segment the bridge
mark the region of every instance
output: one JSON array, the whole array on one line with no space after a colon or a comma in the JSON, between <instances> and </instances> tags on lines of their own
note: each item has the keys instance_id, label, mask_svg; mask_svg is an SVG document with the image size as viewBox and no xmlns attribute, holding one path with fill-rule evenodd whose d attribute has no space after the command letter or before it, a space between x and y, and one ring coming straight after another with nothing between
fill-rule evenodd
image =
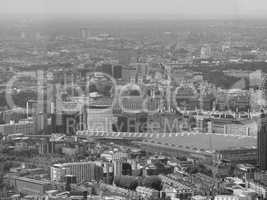
<instances>
[{"instance_id":1,"label":"bridge","mask_svg":"<svg viewBox=\"0 0 267 200\"><path fill-rule=\"evenodd\" d=\"M151 133L129 132L111 132L107 131L89 130L80 130L76 132L76 136L79 138L84 138L86 139L91 138L102 139L100 138L107 139L138 139L136 140L145 139L150 139L171 138L176 137L191 136L195 136L199 135L206 136L215 136L232 137L236 139L245 139L243 138L257 139L257 136L253 135L249 135L227 134L213 133L191 132L187 132L185 131L173 133ZM53 134L51 135L26 135L17 136L15 137L20 137L41 138L63 138L67 135L61 134ZM12 135L8 136L12 138Z\"/></svg>"},{"instance_id":2,"label":"bridge","mask_svg":"<svg viewBox=\"0 0 267 200\"><path fill-rule=\"evenodd\" d=\"M87 137L96 138L109 138L118 139L122 138L127 139L157 139L169 137L189 136L200 135L213 136L211 135L218 136L232 137L243 138L252 138L256 139L258 137L257 136L229 134L210 133L194 132L188 132L182 131L184 132L168 133L149 133L129 132L110 132L106 131L88 130L84 130L82 131L78 131L76 132L76 136L80 137L84 137L89 138Z\"/></svg>"}]
</instances>

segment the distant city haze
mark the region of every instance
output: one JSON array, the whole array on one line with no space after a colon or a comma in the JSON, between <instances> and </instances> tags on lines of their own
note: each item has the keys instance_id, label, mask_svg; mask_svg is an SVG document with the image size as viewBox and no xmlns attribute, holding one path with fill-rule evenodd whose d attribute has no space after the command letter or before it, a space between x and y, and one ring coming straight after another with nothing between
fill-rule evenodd
<instances>
[{"instance_id":1,"label":"distant city haze","mask_svg":"<svg viewBox=\"0 0 267 200\"><path fill-rule=\"evenodd\" d=\"M61 15L75 14L98 15L142 16L173 16L196 17L240 17L244 16L253 17L259 16L263 17L267 16L267 0L0 0L0 14L39 14L44 15L57 14Z\"/></svg>"}]
</instances>

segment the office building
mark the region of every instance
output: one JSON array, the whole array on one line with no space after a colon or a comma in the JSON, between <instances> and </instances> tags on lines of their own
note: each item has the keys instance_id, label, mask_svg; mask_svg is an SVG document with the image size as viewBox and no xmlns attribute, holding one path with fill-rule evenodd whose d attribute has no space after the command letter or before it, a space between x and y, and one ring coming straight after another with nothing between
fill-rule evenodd
<instances>
[{"instance_id":1,"label":"office building","mask_svg":"<svg viewBox=\"0 0 267 200\"><path fill-rule=\"evenodd\" d=\"M96 163L92 162L75 162L71 163L55 164L50 169L51 180L57 182L63 181L64 177L67 175L71 175L76 176L77 183L80 183L86 181L94 181L92 180L98 181L102 178L103 174L103 172L102 168L96 165Z\"/></svg>"},{"instance_id":2,"label":"office building","mask_svg":"<svg viewBox=\"0 0 267 200\"><path fill-rule=\"evenodd\" d=\"M133 79L135 83L137 76L137 68L134 66L124 66L122 70L122 78L125 82L129 83L133 81Z\"/></svg>"},{"instance_id":3,"label":"office building","mask_svg":"<svg viewBox=\"0 0 267 200\"><path fill-rule=\"evenodd\" d=\"M257 135L258 127L257 122L256 122L253 120L237 120L229 118L214 118L209 121L209 132L216 133L218 133L228 135L232 135L255 136Z\"/></svg>"},{"instance_id":4,"label":"office building","mask_svg":"<svg viewBox=\"0 0 267 200\"><path fill-rule=\"evenodd\" d=\"M266 106L267 104L266 99L267 101L267 77L266 76L262 76L264 77L261 77L261 85L259 86L261 86L263 101L264 99L264 106Z\"/></svg>"},{"instance_id":5,"label":"office building","mask_svg":"<svg viewBox=\"0 0 267 200\"><path fill-rule=\"evenodd\" d=\"M112 73L114 78L117 79L121 79L122 77L122 66L120 65L114 65L113 68L113 72Z\"/></svg>"},{"instance_id":6,"label":"office building","mask_svg":"<svg viewBox=\"0 0 267 200\"><path fill-rule=\"evenodd\" d=\"M209 129L210 120L209 117L203 116L199 115L201 116L196 116L196 125L197 129L201 132L207 132L211 131Z\"/></svg>"},{"instance_id":7,"label":"office building","mask_svg":"<svg viewBox=\"0 0 267 200\"><path fill-rule=\"evenodd\" d=\"M35 123L31 121L21 121L17 123L10 122L12 123L5 124L1 124L0 127L0 134L4 136L6 136L19 133L26 135L31 135L35 133Z\"/></svg>"},{"instance_id":8,"label":"office building","mask_svg":"<svg viewBox=\"0 0 267 200\"><path fill-rule=\"evenodd\" d=\"M235 149L217 150L216 151L214 155L214 163L219 163L223 161L227 161L228 162L237 164L240 163L248 163L255 164L257 159L257 149L249 148L239 148Z\"/></svg>"},{"instance_id":9,"label":"office building","mask_svg":"<svg viewBox=\"0 0 267 200\"><path fill-rule=\"evenodd\" d=\"M38 146L38 153L42 155L46 154L50 154L55 153L55 142L49 141L49 139L45 138L41 140Z\"/></svg>"},{"instance_id":10,"label":"office building","mask_svg":"<svg viewBox=\"0 0 267 200\"><path fill-rule=\"evenodd\" d=\"M130 65L131 67L136 69L137 76L139 76L143 77L147 75L149 66L147 63L131 63Z\"/></svg>"},{"instance_id":11,"label":"office building","mask_svg":"<svg viewBox=\"0 0 267 200\"><path fill-rule=\"evenodd\" d=\"M207 45L205 45L201 48L200 57L202 59L207 59L211 57L212 51L210 46L206 44Z\"/></svg>"},{"instance_id":12,"label":"office building","mask_svg":"<svg viewBox=\"0 0 267 200\"><path fill-rule=\"evenodd\" d=\"M123 67L122 70L122 78L125 82L129 82L128 83L132 81L133 82L137 82L139 78L139 80L140 80L147 75L149 66L148 65L147 63L130 63L132 64Z\"/></svg>"},{"instance_id":13,"label":"office building","mask_svg":"<svg viewBox=\"0 0 267 200\"><path fill-rule=\"evenodd\" d=\"M210 111L214 108L213 107L215 101L215 97L211 94L205 94L207 95L200 96L200 109L206 111Z\"/></svg>"},{"instance_id":14,"label":"office building","mask_svg":"<svg viewBox=\"0 0 267 200\"><path fill-rule=\"evenodd\" d=\"M26 117L26 111L24 109L14 108L15 109L7 110L0 112L0 118L1 122L8 123L11 121L13 121L18 122L19 120L27 118Z\"/></svg>"},{"instance_id":15,"label":"office building","mask_svg":"<svg viewBox=\"0 0 267 200\"><path fill-rule=\"evenodd\" d=\"M49 106L44 99L44 97L40 95L39 99L37 100L29 100L27 103L27 116L32 118L35 124L35 132L37 133L41 133L46 130L48 123L48 121L47 112L49 108L48 108ZM42 93L41 91L40 93Z\"/></svg>"},{"instance_id":16,"label":"office building","mask_svg":"<svg viewBox=\"0 0 267 200\"><path fill-rule=\"evenodd\" d=\"M14 186L17 190L19 192L22 194L29 195L44 195L46 191L52 189L51 183L47 181L37 180L33 179L24 177L16 177L13 183L15 184Z\"/></svg>"},{"instance_id":17,"label":"office building","mask_svg":"<svg viewBox=\"0 0 267 200\"><path fill-rule=\"evenodd\" d=\"M128 154L126 153L121 152L117 152L113 154L112 159L113 167L114 177L119 176L124 174L122 174L123 170L123 163L126 163L127 162Z\"/></svg>"},{"instance_id":18,"label":"office building","mask_svg":"<svg viewBox=\"0 0 267 200\"><path fill-rule=\"evenodd\" d=\"M249 181L248 182L248 188L253 189L257 194L257 195L263 199L266 199L267 197L267 187L266 185L259 182Z\"/></svg>"},{"instance_id":19,"label":"office building","mask_svg":"<svg viewBox=\"0 0 267 200\"><path fill-rule=\"evenodd\" d=\"M89 109L88 107L86 111L87 113L87 123L86 125L88 130L95 131L99 131L112 132L113 117L112 110L105 106L97 106L91 107L91 105Z\"/></svg>"},{"instance_id":20,"label":"office building","mask_svg":"<svg viewBox=\"0 0 267 200\"><path fill-rule=\"evenodd\" d=\"M258 165L261 170L267 170L267 117L265 113L262 113L258 122L258 130L257 139L258 157Z\"/></svg>"},{"instance_id":21,"label":"office building","mask_svg":"<svg viewBox=\"0 0 267 200\"><path fill-rule=\"evenodd\" d=\"M68 112L62 111L61 113L57 113L51 114L51 128L53 133L63 133L69 135L74 135L79 128L80 130L80 119L81 113L79 112Z\"/></svg>"}]
</instances>

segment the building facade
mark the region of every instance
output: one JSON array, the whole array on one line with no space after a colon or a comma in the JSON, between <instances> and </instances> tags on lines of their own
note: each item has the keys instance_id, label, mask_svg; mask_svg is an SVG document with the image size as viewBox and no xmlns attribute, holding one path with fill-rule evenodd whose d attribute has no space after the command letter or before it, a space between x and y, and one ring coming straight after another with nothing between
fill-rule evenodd
<instances>
[{"instance_id":1,"label":"building facade","mask_svg":"<svg viewBox=\"0 0 267 200\"><path fill-rule=\"evenodd\" d=\"M258 122L258 131L257 138L258 158L258 165L261 170L267 170L267 134L267 119L266 114L264 114L262 113L260 118Z\"/></svg>"},{"instance_id":2,"label":"building facade","mask_svg":"<svg viewBox=\"0 0 267 200\"><path fill-rule=\"evenodd\" d=\"M56 182L60 182L63 181L64 177L67 175L72 175L76 176L77 180L77 184L86 181L94 181L92 180L98 181L102 178L103 174L103 172L102 168L98 166L93 162L74 162L72 163L54 164L50 169L51 180Z\"/></svg>"}]
</instances>

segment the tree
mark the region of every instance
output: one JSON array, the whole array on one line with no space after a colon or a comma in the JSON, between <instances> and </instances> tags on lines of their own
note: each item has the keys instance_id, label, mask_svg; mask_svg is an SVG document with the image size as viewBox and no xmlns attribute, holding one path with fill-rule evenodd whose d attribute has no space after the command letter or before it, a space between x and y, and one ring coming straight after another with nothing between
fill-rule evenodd
<instances>
[{"instance_id":1,"label":"tree","mask_svg":"<svg viewBox=\"0 0 267 200\"><path fill-rule=\"evenodd\" d=\"M162 183L161 179L157 176L151 176L147 177L144 179L142 185L143 183L143 186L153 189L160 191L162 188Z\"/></svg>"},{"instance_id":2,"label":"tree","mask_svg":"<svg viewBox=\"0 0 267 200\"><path fill-rule=\"evenodd\" d=\"M97 92L97 88L96 88L95 84L90 84L89 86L89 90L90 94L92 92Z\"/></svg>"},{"instance_id":3,"label":"tree","mask_svg":"<svg viewBox=\"0 0 267 200\"><path fill-rule=\"evenodd\" d=\"M13 163L9 161L8 161L4 163L3 170L4 172L8 172L10 169L11 168L13 167Z\"/></svg>"},{"instance_id":4,"label":"tree","mask_svg":"<svg viewBox=\"0 0 267 200\"><path fill-rule=\"evenodd\" d=\"M177 156L176 159L180 161L187 161L187 158L184 156Z\"/></svg>"},{"instance_id":5,"label":"tree","mask_svg":"<svg viewBox=\"0 0 267 200\"><path fill-rule=\"evenodd\" d=\"M135 177L131 176L117 176L114 178L114 182L116 186L131 190L135 190L136 189L138 185L138 181Z\"/></svg>"},{"instance_id":6,"label":"tree","mask_svg":"<svg viewBox=\"0 0 267 200\"><path fill-rule=\"evenodd\" d=\"M185 171L190 174L195 174L199 172L197 167L188 167Z\"/></svg>"},{"instance_id":7,"label":"tree","mask_svg":"<svg viewBox=\"0 0 267 200\"><path fill-rule=\"evenodd\" d=\"M103 88L103 92L104 96L110 96L111 92L111 90L112 86L110 85L105 85L104 90Z\"/></svg>"},{"instance_id":8,"label":"tree","mask_svg":"<svg viewBox=\"0 0 267 200\"><path fill-rule=\"evenodd\" d=\"M129 93L130 96L140 96L140 92L137 90L130 90Z\"/></svg>"}]
</instances>

